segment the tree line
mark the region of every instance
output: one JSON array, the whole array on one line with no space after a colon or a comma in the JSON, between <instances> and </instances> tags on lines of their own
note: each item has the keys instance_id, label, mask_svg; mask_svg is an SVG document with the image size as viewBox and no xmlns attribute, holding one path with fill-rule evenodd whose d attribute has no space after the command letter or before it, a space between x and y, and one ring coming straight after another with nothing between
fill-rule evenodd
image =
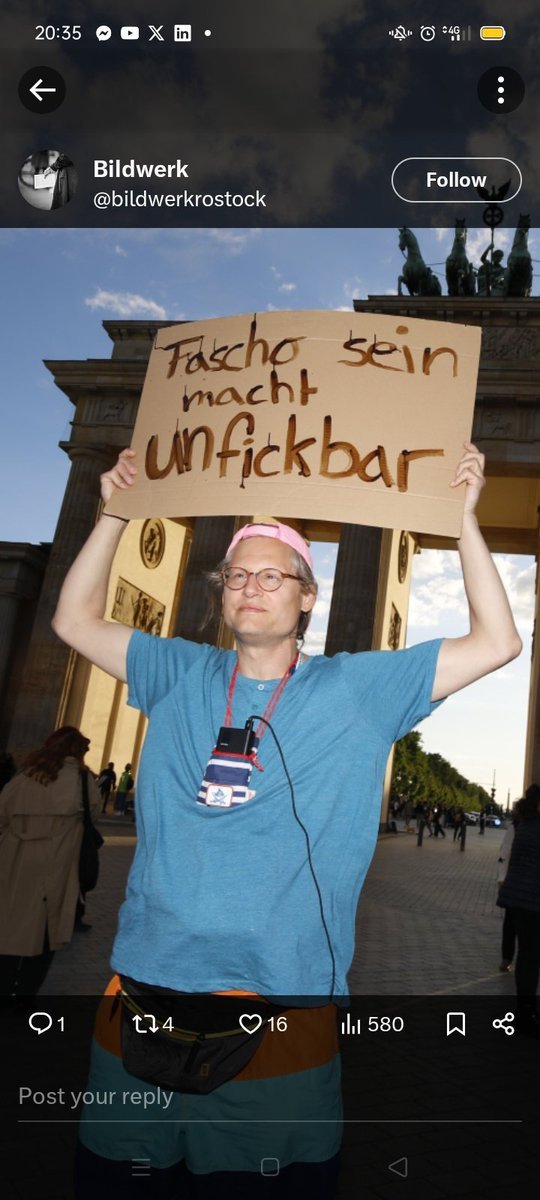
<instances>
[{"instance_id":1,"label":"tree line","mask_svg":"<svg viewBox=\"0 0 540 1200\"><path fill-rule=\"evenodd\" d=\"M468 812L491 808L498 809L485 789L462 776L453 766L438 753L426 753L422 748L422 735L413 730L395 744L392 791L392 797L401 801L410 801L414 804L420 803L439 804L449 808L461 808Z\"/></svg>"}]
</instances>

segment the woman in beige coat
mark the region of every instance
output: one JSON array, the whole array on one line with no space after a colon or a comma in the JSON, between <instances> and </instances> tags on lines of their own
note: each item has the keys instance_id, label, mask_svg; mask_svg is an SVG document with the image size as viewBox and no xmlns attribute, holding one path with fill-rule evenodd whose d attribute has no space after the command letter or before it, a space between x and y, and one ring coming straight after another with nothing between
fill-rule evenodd
<instances>
[{"instance_id":1,"label":"woman in beige coat","mask_svg":"<svg viewBox=\"0 0 540 1200\"><path fill-rule=\"evenodd\" d=\"M27 758L20 772L0 792L0 996L36 994L44 980L55 951L67 945L72 936L79 893L79 857L83 831L82 775L85 755L90 743L76 728L66 726L52 734L43 746ZM93 777L87 772L89 805L92 819L96 821L100 806L100 795Z\"/></svg>"}]
</instances>

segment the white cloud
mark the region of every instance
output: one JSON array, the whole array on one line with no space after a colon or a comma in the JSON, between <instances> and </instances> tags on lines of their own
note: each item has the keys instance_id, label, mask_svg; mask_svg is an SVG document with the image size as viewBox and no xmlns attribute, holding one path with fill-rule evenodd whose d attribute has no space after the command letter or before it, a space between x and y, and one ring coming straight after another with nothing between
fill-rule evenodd
<instances>
[{"instance_id":1,"label":"white cloud","mask_svg":"<svg viewBox=\"0 0 540 1200\"><path fill-rule=\"evenodd\" d=\"M279 283L278 291L286 293L289 293L297 289L297 285L293 282L284 282ZM274 266L270 266L270 271L276 282L283 279L282 273Z\"/></svg>"},{"instance_id":2,"label":"white cloud","mask_svg":"<svg viewBox=\"0 0 540 1200\"><path fill-rule=\"evenodd\" d=\"M467 604L458 556L456 552L425 550L414 561L409 614L409 626L437 628L442 622L448 622L449 617L461 620L467 617ZM534 561L527 557L507 554L496 554L493 559L502 580L516 621L519 625L522 636L529 636L533 616L534 600L535 568ZM450 629L448 633L452 637L454 630Z\"/></svg>"},{"instance_id":3,"label":"white cloud","mask_svg":"<svg viewBox=\"0 0 540 1200\"><path fill-rule=\"evenodd\" d=\"M318 593L315 607L313 611L313 633L317 635L326 636L326 633L331 604L334 580L333 576L322 575L316 568L316 576L318 587Z\"/></svg>"},{"instance_id":4,"label":"white cloud","mask_svg":"<svg viewBox=\"0 0 540 1200\"><path fill-rule=\"evenodd\" d=\"M446 578L442 576L424 582L415 588L411 594L409 613L409 624L418 627L436 627L451 614L456 617L466 617L467 607L463 584L461 579Z\"/></svg>"},{"instance_id":5,"label":"white cloud","mask_svg":"<svg viewBox=\"0 0 540 1200\"><path fill-rule=\"evenodd\" d=\"M326 630L317 632L309 627L305 637L304 647L306 652L311 655L318 654L323 654L326 640Z\"/></svg>"},{"instance_id":6,"label":"white cloud","mask_svg":"<svg viewBox=\"0 0 540 1200\"><path fill-rule=\"evenodd\" d=\"M330 609L330 601L322 598L319 593L316 603L313 620L320 625L321 621L326 631Z\"/></svg>"},{"instance_id":7,"label":"white cloud","mask_svg":"<svg viewBox=\"0 0 540 1200\"><path fill-rule=\"evenodd\" d=\"M167 317L166 309L155 301L136 293L126 292L113 292L98 288L94 295L85 299L85 305L94 310L104 310L115 316L138 319L146 317L162 320Z\"/></svg>"},{"instance_id":8,"label":"white cloud","mask_svg":"<svg viewBox=\"0 0 540 1200\"><path fill-rule=\"evenodd\" d=\"M415 584L420 581L425 580L430 580L434 577L443 575L453 564L453 560L456 556L451 556L450 552L434 550L429 552L422 549L420 554L415 555L413 566L413 576Z\"/></svg>"},{"instance_id":9,"label":"white cloud","mask_svg":"<svg viewBox=\"0 0 540 1200\"><path fill-rule=\"evenodd\" d=\"M327 589L332 589L334 580L333 574L329 576L323 576L317 570L316 576L320 591ZM330 556L326 556L321 560L321 564L326 566L331 565L335 567L335 556L332 562L330 562Z\"/></svg>"},{"instance_id":10,"label":"white cloud","mask_svg":"<svg viewBox=\"0 0 540 1200\"><path fill-rule=\"evenodd\" d=\"M351 301L359 296L362 296L363 292L363 285L360 276L357 275L348 280L345 281L343 285L343 292L346 298Z\"/></svg>"},{"instance_id":11,"label":"white cloud","mask_svg":"<svg viewBox=\"0 0 540 1200\"><path fill-rule=\"evenodd\" d=\"M533 560L527 560L515 555L495 555L496 566L502 579L516 620L520 622L531 623L533 619L535 587L535 564Z\"/></svg>"},{"instance_id":12,"label":"white cloud","mask_svg":"<svg viewBox=\"0 0 540 1200\"><path fill-rule=\"evenodd\" d=\"M485 227L467 230L466 254L468 258L479 267L481 255L489 245L490 239L490 232ZM438 228L433 231L440 246L440 252L446 256L451 252L454 238L454 230L446 228ZM512 231L503 228L496 230L495 241L495 247L507 251L510 247ZM440 266L438 274L442 274L443 266Z\"/></svg>"},{"instance_id":13,"label":"white cloud","mask_svg":"<svg viewBox=\"0 0 540 1200\"><path fill-rule=\"evenodd\" d=\"M342 292L347 302L339 304L335 303L335 297L323 299L323 307L334 311L351 313L353 310L353 300L364 295L366 289L359 276L356 276L344 281L342 285Z\"/></svg>"},{"instance_id":14,"label":"white cloud","mask_svg":"<svg viewBox=\"0 0 540 1200\"><path fill-rule=\"evenodd\" d=\"M480 265L481 254L487 249L490 243L490 236L489 231L483 228L468 231L466 250L467 257L477 265ZM505 229L498 229L495 236L495 248L507 251L510 245L510 231Z\"/></svg>"},{"instance_id":15,"label":"white cloud","mask_svg":"<svg viewBox=\"0 0 540 1200\"><path fill-rule=\"evenodd\" d=\"M259 237L261 230L257 228L251 229L242 229L212 228L207 231L203 230L196 230L197 237L202 238L205 236L219 243L228 250L231 254L241 254L253 240Z\"/></svg>"},{"instance_id":16,"label":"white cloud","mask_svg":"<svg viewBox=\"0 0 540 1200\"><path fill-rule=\"evenodd\" d=\"M127 251L119 244L116 244L114 248L114 253L119 256L124 257L128 257Z\"/></svg>"}]
</instances>

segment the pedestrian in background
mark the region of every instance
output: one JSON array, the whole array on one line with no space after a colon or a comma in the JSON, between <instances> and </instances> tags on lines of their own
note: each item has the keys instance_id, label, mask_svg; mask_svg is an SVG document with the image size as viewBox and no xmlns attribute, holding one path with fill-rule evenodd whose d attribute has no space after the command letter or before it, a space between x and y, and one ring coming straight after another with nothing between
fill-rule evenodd
<instances>
[{"instance_id":1,"label":"pedestrian in background","mask_svg":"<svg viewBox=\"0 0 540 1200\"><path fill-rule=\"evenodd\" d=\"M404 806L403 812L403 816L405 824L405 832L413 832L411 822L413 816L414 810L412 802L409 800L407 800Z\"/></svg>"},{"instance_id":2,"label":"pedestrian in background","mask_svg":"<svg viewBox=\"0 0 540 1200\"><path fill-rule=\"evenodd\" d=\"M454 828L453 841L456 841L460 842L464 834L465 822L465 816L463 810L458 809L454 816Z\"/></svg>"},{"instance_id":3,"label":"pedestrian in background","mask_svg":"<svg viewBox=\"0 0 540 1200\"><path fill-rule=\"evenodd\" d=\"M506 972L510 971L515 952L516 934L511 909L505 907L503 921L500 972ZM498 861L498 872L497 881L499 892L506 877L514 839L515 828L517 823L517 818L514 814L511 824L505 833L500 849Z\"/></svg>"},{"instance_id":4,"label":"pedestrian in background","mask_svg":"<svg viewBox=\"0 0 540 1200\"><path fill-rule=\"evenodd\" d=\"M446 835L443 828L440 822L441 814L440 809L436 805L433 810L433 832L435 839L440 834L444 839Z\"/></svg>"},{"instance_id":5,"label":"pedestrian in background","mask_svg":"<svg viewBox=\"0 0 540 1200\"><path fill-rule=\"evenodd\" d=\"M516 805L517 824L506 878L500 888L497 904L510 910L517 937L518 948L515 970L519 1031L540 1039L540 1016L538 1008L537 993L540 970L540 786L534 783Z\"/></svg>"},{"instance_id":6,"label":"pedestrian in background","mask_svg":"<svg viewBox=\"0 0 540 1200\"><path fill-rule=\"evenodd\" d=\"M109 762L106 768L103 769L97 781L98 786L102 797L102 813L106 812L108 802L112 791L116 786L117 777L114 768L114 762Z\"/></svg>"},{"instance_id":7,"label":"pedestrian in background","mask_svg":"<svg viewBox=\"0 0 540 1200\"><path fill-rule=\"evenodd\" d=\"M4 787L0 795L0 992L2 996L33 995L39 991L51 964L55 951L66 946L72 937L79 894L79 858L83 834L82 774L86 771L91 818L96 821L100 806L99 792L93 778L83 762L90 743L75 727L66 726L54 732L40 748L29 755L18 774Z\"/></svg>"},{"instance_id":8,"label":"pedestrian in background","mask_svg":"<svg viewBox=\"0 0 540 1200\"><path fill-rule=\"evenodd\" d=\"M134 780L131 773L132 767L132 763L127 763L120 777L117 790L115 810L121 815L125 815L127 806L128 796L134 786Z\"/></svg>"}]
</instances>

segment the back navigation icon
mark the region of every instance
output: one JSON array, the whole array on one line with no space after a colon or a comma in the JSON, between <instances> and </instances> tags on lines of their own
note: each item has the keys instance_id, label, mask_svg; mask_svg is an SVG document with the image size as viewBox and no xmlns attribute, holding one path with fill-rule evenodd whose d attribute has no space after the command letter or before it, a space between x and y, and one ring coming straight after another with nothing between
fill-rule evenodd
<instances>
[{"instance_id":1,"label":"back navigation icon","mask_svg":"<svg viewBox=\"0 0 540 1200\"><path fill-rule=\"evenodd\" d=\"M403 1178L407 1178L408 1174L408 1158L403 1157L388 1165L388 1170L398 1175Z\"/></svg>"}]
</instances>

